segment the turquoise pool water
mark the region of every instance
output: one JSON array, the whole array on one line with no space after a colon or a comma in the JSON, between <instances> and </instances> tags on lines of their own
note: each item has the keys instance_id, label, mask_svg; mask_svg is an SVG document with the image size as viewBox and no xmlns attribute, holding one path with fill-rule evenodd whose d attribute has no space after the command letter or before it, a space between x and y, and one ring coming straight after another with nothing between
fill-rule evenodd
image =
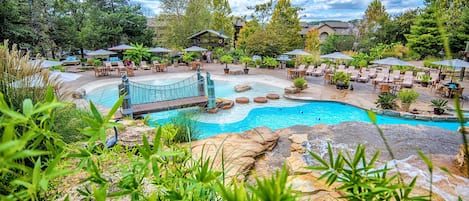
<instances>
[{"instance_id":1,"label":"turquoise pool water","mask_svg":"<svg viewBox=\"0 0 469 201\"><path fill-rule=\"evenodd\" d=\"M348 105L339 103L315 101L310 102L281 99L277 101L272 100L265 104L250 103L244 105L238 104L233 108L229 110L223 110L216 114L211 114L201 113L196 116L195 120L199 122L198 127L203 134L201 137L203 138L226 132L240 132L261 126L265 126L274 129L284 128L295 125L305 125L312 126L318 124L337 124L343 122L349 121L370 122L365 110ZM233 87L241 82L231 81L233 82L215 80L215 84L216 96L231 99L241 96L246 96L251 98L257 96L263 96L268 93L277 93L282 94L284 90L269 85L257 83L241 83L251 85L254 89L241 93L234 92ZM435 126L451 130L457 130L459 124L452 122L434 122L428 121L408 120L383 116L378 116L377 124L398 124L421 125ZM88 93L87 98L96 103L110 107L117 99L117 86L105 86ZM188 109L176 110L150 114L151 124L164 124L177 115L181 111L187 111ZM167 83L169 81L157 81Z\"/></svg>"},{"instance_id":2,"label":"turquoise pool water","mask_svg":"<svg viewBox=\"0 0 469 201\"><path fill-rule=\"evenodd\" d=\"M342 122L353 121L366 122L370 122L366 111L349 105L331 102L319 102L302 102L302 105L291 107L265 107L252 109L247 116L247 117L240 121L231 123L213 123L199 122L198 127L203 132L201 138L209 137L220 133L231 132L240 132L261 126L265 126L274 129L284 128L295 125L306 125L310 126L318 124L338 124ZM435 126L451 130L457 130L459 123L449 122L436 122L426 121L408 120L377 115L377 124L399 124L420 125ZM165 118L154 121L160 124L166 123L169 119ZM174 111L168 117L177 114Z\"/></svg>"}]
</instances>

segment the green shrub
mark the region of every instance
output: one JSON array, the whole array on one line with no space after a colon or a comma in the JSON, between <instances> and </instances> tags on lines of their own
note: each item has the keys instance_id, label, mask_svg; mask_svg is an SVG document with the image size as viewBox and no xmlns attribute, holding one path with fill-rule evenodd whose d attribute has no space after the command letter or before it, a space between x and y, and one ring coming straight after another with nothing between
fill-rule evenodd
<instances>
[{"instance_id":1,"label":"green shrub","mask_svg":"<svg viewBox=\"0 0 469 201\"><path fill-rule=\"evenodd\" d=\"M306 87L306 83L307 83L305 79L300 77L301 78L295 78L293 81L294 86L298 88L303 89Z\"/></svg>"},{"instance_id":2,"label":"green shrub","mask_svg":"<svg viewBox=\"0 0 469 201\"><path fill-rule=\"evenodd\" d=\"M396 104L397 97L396 95L389 93L385 93L380 95L379 94L378 98L375 103L376 104L378 108L384 109L388 109L393 110L397 108L397 102Z\"/></svg>"},{"instance_id":3,"label":"green shrub","mask_svg":"<svg viewBox=\"0 0 469 201\"><path fill-rule=\"evenodd\" d=\"M99 59L94 59L93 62L93 66L97 67L98 66L102 66L103 64L103 62Z\"/></svg>"},{"instance_id":4,"label":"green shrub","mask_svg":"<svg viewBox=\"0 0 469 201\"><path fill-rule=\"evenodd\" d=\"M414 67L410 66L393 66L392 68L393 72L395 70L400 70L401 72L401 74L405 73L405 71L414 71L415 69Z\"/></svg>"},{"instance_id":5,"label":"green shrub","mask_svg":"<svg viewBox=\"0 0 469 201\"><path fill-rule=\"evenodd\" d=\"M245 68L247 68L249 63L253 62L252 61L252 58L247 56L241 56L240 61L240 62L245 64Z\"/></svg>"},{"instance_id":6,"label":"green shrub","mask_svg":"<svg viewBox=\"0 0 469 201\"><path fill-rule=\"evenodd\" d=\"M286 61L286 66L287 68L291 68L295 67L295 62L290 60L291 61Z\"/></svg>"},{"instance_id":7,"label":"green shrub","mask_svg":"<svg viewBox=\"0 0 469 201\"><path fill-rule=\"evenodd\" d=\"M432 62L439 61L439 59L435 58L428 58L424 60L423 63L425 67L431 68L438 69L440 66L436 64L432 64Z\"/></svg>"},{"instance_id":8,"label":"green shrub","mask_svg":"<svg viewBox=\"0 0 469 201\"><path fill-rule=\"evenodd\" d=\"M347 87L350 83L350 79L351 75L344 72L336 72L334 73L333 82L337 84L338 83L344 83Z\"/></svg>"},{"instance_id":9,"label":"green shrub","mask_svg":"<svg viewBox=\"0 0 469 201\"><path fill-rule=\"evenodd\" d=\"M279 63L275 58L269 57L264 57L263 60L263 64L268 67L274 67L274 68L279 65Z\"/></svg>"},{"instance_id":10,"label":"green shrub","mask_svg":"<svg viewBox=\"0 0 469 201\"><path fill-rule=\"evenodd\" d=\"M172 141L175 142L189 142L198 139L201 133L200 129L198 128L198 124L196 120L195 120L197 113L191 112L181 112L175 117L170 120L170 124L174 124L173 125L176 129L172 128L170 129L178 131L172 137ZM171 128L168 125L167 127Z\"/></svg>"},{"instance_id":11,"label":"green shrub","mask_svg":"<svg viewBox=\"0 0 469 201\"><path fill-rule=\"evenodd\" d=\"M52 130L62 136L63 141L67 143L75 142L80 141L87 139L85 135L81 134L79 130L84 128L88 126L88 125L84 118L91 118L92 114L88 111L83 109L76 108L73 104L68 104L61 108L57 108L54 112L54 120Z\"/></svg>"},{"instance_id":12,"label":"green shrub","mask_svg":"<svg viewBox=\"0 0 469 201\"><path fill-rule=\"evenodd\" d=\"M416 102L420 94L417 92L411 89L405 89L398 92L398 97L401 101L402 103L406 103L410 104Z\"/></svg>"}]
</instances>

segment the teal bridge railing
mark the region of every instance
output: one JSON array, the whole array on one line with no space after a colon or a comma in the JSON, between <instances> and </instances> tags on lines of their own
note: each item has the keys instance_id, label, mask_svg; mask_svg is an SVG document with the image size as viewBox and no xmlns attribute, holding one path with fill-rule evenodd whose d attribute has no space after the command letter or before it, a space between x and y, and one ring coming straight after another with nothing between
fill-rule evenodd
<instances>
[{"instance_id":1,"label":"teal bridge railing","mask_svg":"<svg viewBox=\"0 0 469 201\"><path fill-rule=\"evenodd\" d=\"M205 79L201 74L199 69L197 69L197 74L193 75L189 77L175 82L162 85L155 85L131 81L124 75L122 78L122 84L119 85L119 95L124 95L124 100L121 111L123 115L133 117L132 105L161 102L186 98L200 96L205 96ZM210 79L210 75L207 71L207 82L209 94L208 100L209 100L208 108L213 108L215 99L213 80Z\"/></svg>"}]
</instances>

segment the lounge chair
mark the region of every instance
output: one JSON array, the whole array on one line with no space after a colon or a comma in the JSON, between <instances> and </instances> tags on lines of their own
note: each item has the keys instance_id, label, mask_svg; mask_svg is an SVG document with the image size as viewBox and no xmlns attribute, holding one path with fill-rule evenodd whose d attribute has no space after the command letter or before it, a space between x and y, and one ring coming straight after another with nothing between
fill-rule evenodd
<instances>
[{"instance_id":1,"label":"lounge chair","mask_svg":"<svg viewBox=\"0 0 469 201\"><path fill-rule=\"evenodd\" d=\"M299 64L298 70L305 70L306 66L305 64L301 64L300 66Z\"/></svg>"},{"instance_id":2,"label":"lounge chair","mask_svg":"<svg viewBox=\"0 0 469 201\"><path fill-rule=\"evenodd\" d=\"M151 70L151 68L147 65L146 61L141 61L140 65L140 69L141 68L145 70Z\"/></svg>"},{"instance_id":3,"label":"lounge chair","mask_svg":"<svg viewBox=\"0 0 469 201\"><path fill-rule=\"evenodd\" d=\"M404 77L408 76L412 76L413 78L413 71L406 71L404 75Z\"/></svg>"},{"instance_id":4,"label":"lounge chair","mask_svg":"<svg viewBox=\"0 0 469 201\"><path fill-rule=\"evenodd\" d=\"M422 75L426 74L424 73L426 72L417 72L417 73L414 80L415 83L421 83L422 81Z\"/></svg>"},{"instance_id":5,"label":"lounge chair","mask_svg":"<svg viewBox=\"0 0 469 201\"><path fill-rule=\"evenodd\" d=\"M413 76L404 76L403 82L401 84L402 87L411 88L412 88L413 84L414 78Z\"/></svg>"},{"instance_id":6,"label":"lounge chair","mask_svg":"<svg viewBox=\"0 0 469 201\"><path fill-rule=\"evenodd\" d=\"M400 72L401 74L400 70L394 70L392 76L394 80L400 80Z\"/></svg>"},{"instance_id":7,"label":"lounge chair","mask_svg":"<svg viewBox=\"0 0 469 201\"><path fill-rule=\"evenodd\" d=\"M361 73L361 75L357 80L358 82L362 82L366 83L370 80L369 73L370 72L364 71L365 72Z\"/></svg>"},{"instance_id":8,"label":"lounge chair","mask_svg":"<svg viewBox=\"0 0 469 201\"><path fill-rule=\"evenodd\" d=\"M346 65L339 65L337 69L336 68L336 72L345 72L346 71L345 66Z\"/></svg>"},{"instance_id":9,"label":"lounge chair","mask_svg":"<svg viewBox=\"0 0 469 201\"><path fill-rule=\"evenodd\" d=\"M315 70L315 66L313 65L310 66L309 65L306 71L306 75L311 75L314 71Z\"/></svg>"},{"instance_id":10,"label":"lounge chair","mask_svg":"<svg viewBox=\"0 0 469 201\"><path fill-rule=\"evenodd\" d=\"M349 66L346 70L347 73L353 73L351 72L355 70L355 66Z\"/></svg>"},{"instance_id":11,"label":"lounge chair","mask_svg":"<svg viewBox=\"0 0 469 201\"><path fill-rule=\"evenodd\" d=\"M355 81L358 80L359 76L359 71L357 70L353 70L349 73L351 73L350 79L351 81Z\"/></svg>"},{"instance_id":12,"label":"lounge chair","mask_svg":"<svg viewBox=\"0 0 469 201\"><path fill-rule=\"evenodd\" d=\"M372 80L373 79L377 77L376 68L370 68L369 71L369 76Z\"/></svg>"},{"instance_id":13,"label":"lounge chair","mask_svg":"<svg viewBox=\"0 0 469 201\"><path fill-rule=\"evenodd\" d=\"M312 76L316 76L315 77L324 75L325 71L325 67L321 65L322 66L317 67L314 72L311 73Z\"/></svg>"},{"instance_id":14,"label":"lounge chair","mask_svg":"<svg viewBox=\"0 0 469 201\"><path fill-rule=\"evenodd\" d=\"M376 87L379 83L384 82L386 78L384 73L378 73L376 79L375 77L372 81L374 88L376 88Z\"/></svg>"}]
</instances>

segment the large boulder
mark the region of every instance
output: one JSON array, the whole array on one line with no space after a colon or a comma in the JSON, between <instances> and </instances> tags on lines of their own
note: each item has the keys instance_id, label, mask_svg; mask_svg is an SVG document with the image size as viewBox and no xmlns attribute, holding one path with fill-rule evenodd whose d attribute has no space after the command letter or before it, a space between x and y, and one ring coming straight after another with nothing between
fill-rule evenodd
<instances>
[{"instance_id":1,"label":"large boulder","mask_svg":"<svg viewBox=\"0 0 469 201\"><path fill-rule=\"evenodd\" d=\"M247 91L253 88L249 85L245 85L243 84L241 85L236 85L234 88L235 91L239 93L240 92L241 92Z\"/></svg>"}]
</instances>

